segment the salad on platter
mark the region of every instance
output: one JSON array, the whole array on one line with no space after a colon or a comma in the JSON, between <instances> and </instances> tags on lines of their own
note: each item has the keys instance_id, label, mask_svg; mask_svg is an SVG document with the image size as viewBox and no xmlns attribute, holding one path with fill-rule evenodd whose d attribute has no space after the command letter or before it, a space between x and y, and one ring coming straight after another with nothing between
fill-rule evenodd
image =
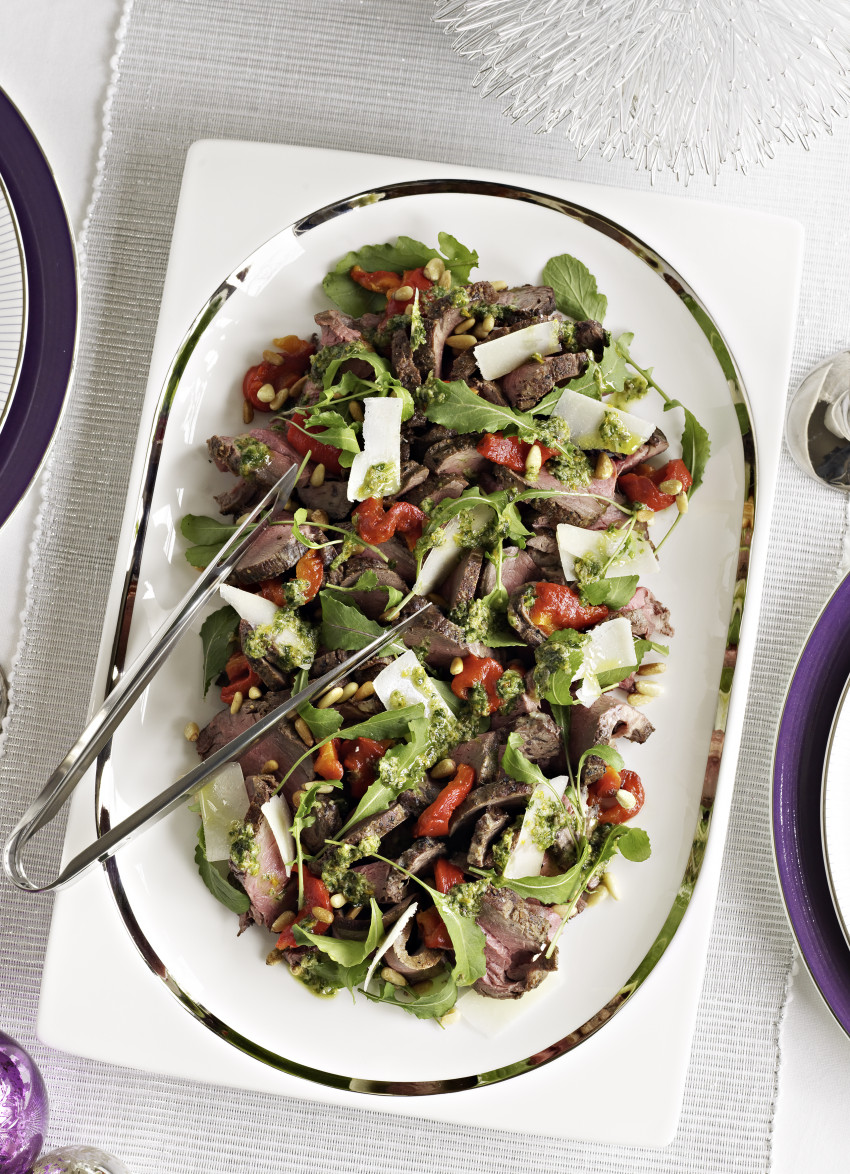
<instances>
[{"instance_id":1,"label":"salad on platter","mask_svg":"<svg viewBox=\"0 0 850 1174\"><path fill-rule=\"evenodd\" d=\"M190 565L206 567L247 510L294 464L300 469L295 490L240 561L202 629L204 693L217 689L223 706L203 729L191 721L184 732L205 759L398 619L422 614L401 637L217 774L200 793L196 863L209 891L248 927L270 934L268 956L318 995L342 990L447 1024L466 987L490 999L518 1000L556 970L562 933L583 909L619 894L607 867L617 854L637 864L650 856L649 838L636 821L653 787L626 764L619 745L644 742L654 731L645 709L660 692L672 629L669 611L642 579L658 572L664 545L684 518L709 458L709 436L688 409L666 394L632 356L633 335L605 329L606 299L582 261L565 253L546 262L540 285L469 279L478 255L444 232L436 249L408 237L350 252L327 274L322 287L335 306L316 315L317 335L277 337L243 376L241 429L208 439L209 456L228 480L216 498L219 517L187 515L181 525ZM683 457L669 460L665 432L642 413L650 387L681 427Z\"/></svg>"}]
</instances>

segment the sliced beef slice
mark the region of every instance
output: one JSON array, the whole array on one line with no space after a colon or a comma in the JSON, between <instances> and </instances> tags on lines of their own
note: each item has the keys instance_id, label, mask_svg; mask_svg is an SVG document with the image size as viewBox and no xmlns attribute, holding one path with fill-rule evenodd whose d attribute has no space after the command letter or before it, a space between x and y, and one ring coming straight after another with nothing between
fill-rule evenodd
<instances>
[{"instance_id":1,"label":"sliced beef slice","mask_svg":"<svg viewBox=\"0 0 850 1174\"><path fill-rule=\"evenodd\" d=\"M572 712L569 741L569 756L575 770L583 753L593 746L603 744L612 745L617 738L624 737L639 743L645 742L654 728L644 713L629 704L619 701L609 694L604 694L589 707L575 706ZM586 762L583 773L583 781L589 785L594 782L604 773L605 765L599 757L591 756Z\"/></svg>"},{"instance_id":2,"label":"sliced beef slice","mask_svg":"<svg viewBox=\"0 0 850 1174\"><path fill-rule=\"evenodd\" d=\"M611 458L616 470L617 477L621 476L630 471L640 464L649 460L653 457L666 451L669 447L666 435L657 427L647 441L632 454L627 456L619 456L612 453Z\"/></svg>"},{"instance_id":3,"label":"sliced beef slice","mask_svg":"<svg viewBox=\"0 0 850 1174\"><path fill-rule=\"evenodd\" d=\"M483 561L483 555L480 549L474 549L465 553L455 569L440 589L440 593L446 600L451 610L463 603L470 601L475 596Z\"/></svg>"},{"instance_id":4,"label":"sliced beef slice","mask_svg":"<svg viewBox=\"0 0 850 1174\"><path fill-rule=\"evenodd\" d=\"M245 818L245 824L253 830L253 838L257 848L257 871L240 871L232 861L229 868L244 889L251 903L249 920L269 928L283 909L283 894L287 879L287 870L272 831L261 810L262 805L268 801L276 784L274 776L260 776L246 777L246 788L251 804Z\"/></svg>"},{"instance_id":5,"label":"sliced beef slice","mask_svg":"<svg viewBox=\"0 0 850 1174\"><path fill-rule=\"evenodd\" d=\"M436 859L446 855L447 849L445 842L429 837L423 837L414 841L412 845L402 853L396 862L401 868L414 875L420 875L433 864ZM393 869L387 879L385 899L389 902L401 901L407 896L408 880L404 873Z\"/></svg>"},{"instance_id":6,"label":"sliced beef slice","mask_svg":"<svg viewBox=\"0 0 850 1174\"><path fill-rule=\"evenodd\" d=\"M407 594L407 586L397 573L391 570L383 563L373 559L351 558L346 564L346 574L340 585L344 588L350 588L355 585L364 571L371 571L377 576L378 584L375 588L352 591L346 601L356 607L370 619L375 620L387 609L389 596L384 587L390 587Z\"/></svg>"},{"instance_id":7,"label":"sliced beef slice","mask_svg":"<svg viewBox=\"0 0 850 1174\"><path fill-rule=\"evenodd\" d=\"M215 496L221 514L239 516L252 508L263 494L263 488L256 482L252 482L240 477L236 484L229 490Z\"/></svg>"},{"instance_id":8,"label":"sliced beef slice","mask_svg":"<svg viewBox=\"0 0 850 1174\"><path fill-rule=\"evenodd\" d=\"M494 731L488 731L469 741L461 744L452 751L451 756L455 764L467 764L475 770L476 784L480 786L493 781L498 773L500 744L498 734Z\"/></svg>"},{"instance_id":9,"label":"sliced beef slice","mask_svg":"<svg viewBox=\"0 0 850 1174\"><path fill-rule=\"evenodd\" d=\"M537 566L531 554L518 548L506 547L503 552L502 575L502 584L510 596L526 583L538 578ZM488 560L485 564L478 583L477 594L482 599L496 588L497 574L495 565Z\"/></svg>"},{"instance_id":10,"label":"sliced beef slice","mask_svg":"<svg viewBox=\"0 0 850 1174\"><path fill-rule=\"evenodd\" d=\"M436 444L425 453L424 462L429 469L438 475L453 474L468 477L486 465L486 459L477 450L475 440L465 436L442 441Z\"/></svg>"},{"instance_id":11,"label":"sliced beef slice","mask_svg":"<svg viewBox=\"0 0 850 1174\"><path fill-rule=\"evenodd\" d=\"M530 618L528 610L526 585L518 589L509 599L507 617L510 624L523 640L532 648L544 642L545 635Z\"/></svg>"},{"instance_id":12,"label":"sliced beef slice","mask_svg":"<svg viewBox=\"0 0 850 1174\"><path fill-rule=\"evenodd\" d=\"M493 998L516 998L540 983L546 974L557 968L556 953L549 961L542 955L561 918L545 907L519 897L508 888L500 889L489 886L482 899L481 910L476 920L485 935L486 974L474 986L479 993Z\"/></svg>"},{"instance_id":13,"label":"sliced beef slice","mask_svg":"<svg viewBox=\"0 0 850 1174\"><path fill-rule=\"evenodd\" d=\"M494 404L501 406L509 406L508 401L504 395L498 383L484 379L479 371L473 349L460 352L451 365L450 379L463 381L482 398Z\"/></svg>"},{"instance_id":14,"label":"sliced beef slice","mask_svg":"<svg viewBox=\"0 0 850 1174\"><path fill-rule=\"evenodd\" d=\"M407 390L414 391L422 383L422 375L414 360L408 332L404 327L400 327L393 335L391 346L391 358L392 366L396 376Z\"/></svg>"},{"instance_id":15,"label":"sliced beef slice","mask_svg":"<svg viewBox=\"0 0 850 1174\"><path fill-rule=\"evenodd\" d=\"M504 777L492 783L474 787L468 796L452 815L449 826L450 835L454 835L461 830L473 824L485 810L495 807L514 810L524 807L532 789L531 785Z\"/></svg>"},{"instance_id":16,"label":"sliced beef slice","mask_svg":"<svg viewBox=\"0 0 850 1174\"><path fill-rule=\"evenodd\" d=\"M386 501L395 501L403 498L408 501L410 492L427 481L430 475L429 470L414 460L402 460L399 492L387 498Z\"/></svg>"},{"instance_id":17,"label":"sliced beef slice","mask_svg":"<svg viewBox=\"0 0 850 1174\"><path fill-rule=\"evenodd\" d=\"M540 318L546 318L553 314L556 309L554 292L550 287L525 285L499 291L494 299L496 303L510 308L509 314L531 314Z\"/></svg>"},{"instance_id":18,"label":"sliced beef slice","mask_svg":"<svg viewBox=\"0 0 850 1174\"><path fill-rule=\"evenodd\" d=\"M232 579L238 586L245 586L276 577L291 569L308 549L295 537L292 525L278 525L270 525L257 535L234 569ZM321 541L321 532L312 529L308 536L315 541Z\"/></svg>"},{"instance_id":19,"label":"sliced beef slice","mask_svg":"<svg viewBox=\"0 0 850 1174\"><path fill-rule=\"evenodd\" d=\"M470 646L462 629L443 616L436 608L431 607L403 634L403 639L408 648L426 647L425 659L431 667L446 668L456 656L464 657L472 648L476 655L485 656L492 655L492 650L486 649L479 645Z\"/></svg>"},{"instance_id":20,"label":"sliced beef slice","mask_svg":"<svg viewBox=\"0 0 850 1174\"><path fill-rule=\"evenodd\" d=\"M278 667L272 659L249 657L244 648L246 640L253 630L250 624L243 620L239 627L239 637L243 652L250 666L269 689L277 691L285 690L289 683L290 675Z\"/></svg>"},{"instance_id":21,"label":"sliced beef slice","mask_svg":"<svg viewBox=\"0 0 850 1174\"><path fill-rule=\"evenodd\" d=\"M638 638L654 639L656 635L670 637L675 634L670 621L670 610L660 602L648 588L638 587L629 603L613 614L612 618L623 617L627 618L631 625L633 635Z\"/></svg>"},{"instance_id":22,"label":"sliced beef slice","mask_svg":"<svg viewBox=\"0 0 850 1174\"><path fill-rule=\"evenodd\" d=\"M529 410L556 386L564 383L582 373L587 364L587 357L583 352L552 355L539 361L533 359L521 365L501 379L501 389L510 404L520 410Z\"/></svg>"},{"instance_id":23,"label":"sliced beef slice","mask_svg":"<svg viewBox=\"0 0 850 1174\"><path fill-rule=\"evenodd\" d=\"M417 950L412 952L408 949L413 926L412 921L408 921L394 940L393 944L384 956L384 962L393 969L407 978L416 982L430 979L442 973L445 951L437 949L430 949L421 944Z\"/></svg>"},{"instance_id":24,"label":"sliced beef slice","mask_svg":"<svg viewBox=\"0 0 850 1174\"><path fill-rule=\"evenodd\" d=\"M594 353L594 357L597 361L601 360L603 351L610 341L610 333L596 320L584 320L575 323L574 337L576 349Z\"/></svg>"},{"instance_id":25,"label":"sliced beef slice","mask_svg":"<svg viewBox=\"0 0 850 1174\"><path fill-rule=\"evenodd\" d=\"M413 359L421 375L425 377L432 372L439 378L441 372L445 342L465 316L462 310L452 305L449 298L435 300L427 305L423 319L425 334L425 341L413 351Z\"/></svg>"},{"instance_id":26,"label":"sliced beef slice","mask_svg":"<svg viewBox=\"0 0 850 1174\"><path fill-rule=\"evenodd\" d=\"M537 489L557 491L557 496L535 502L535 508L539 516L546 521L541 524L552 528L562 522L586 528L595 528L608 508L605 501L600 501L597 495L617 500L615 475L605 480L591 480L587 487L571 492L566 486L544 470L540 474L538 480L532 483L519 474L502 466L493 466L493 472L501 488Z\"/></svg>"},{"instance_id":27,"label":"sliced beef slice","mask_svg":"<svg viewBox=\"0 0 850 1174\"><path fill-rule=\"evenodd\" d=\"M282 720L273 730L242 755L238 761L246 776L260 774L262 766L269 760L277 761L284 772L304 753L305 746L288 721ZM195 745L199 755L204 760L250 728L259 718L259 714L247 712L243 709L237 714L231 714L229 709L221 710L201 731ZM296 790L313 778L311 764L301 763L293 772L286 784L286 790Z\"/></svg>"},{"instance_id":28,"label":"sliced beef slice","mask_svg":"<svg viewBox=\"0 0 850 1174\"><path fill-rule=\"evenodd\" d=\"M556 760L561 751L561 736L559 728L548 714L537 710L514 719L511 729L522 739L522 752L530 761L543 764Z\"/></svg>"},{"instance_id":29,"label":"sliced beef slice","mask_svg":"<svg viewBox=\"0 0 850 1174\"><path fill-rule=\"evenodd\" d=\"M315 315L314 321L322 329L319 342L320 347L334 346L360 340L363 334L352 317L335 308Z\"/></svg>"},{"instance_id":30,"label":"sliced beef slice","mask_svg":"<svg viewBox=\"0 0 850 1174\"><path fill-rule=\"evenodd\" d=\"M458 499L468 486L468 480L461 475L449 473L441 475L430 474L426 480L411 490L406 496L406 500L415 505L422 507L422 503L426 500L433 506L448 498Z\"/></svg>"},{"instance_id":31,"label":"sliced beef slice","mask_svg":"<svg viewBox=\"0 0 850 1174\"><path fill-rule=\"evenodd\" d=\"M344 824L338 806L327 797L317 796L319 801L313 808L312 813L315 817L315 822L309 827L304 829L301 834L301 842L307 852L314 855L321 851L327 839L334 838Z\"/></svg>"},{"instance_id":32,"label":"sliced beef slice","mask_svg":"<svg viewBox=\"0 0 850 1174\"><path fill-rule=\"evenodd\" d=\"M491 845L496 836L509 821L509 815L499 807L495 806L483 813L476 822L466 859L471 867L486 868L492 866L493 860Z\"/></svg>"},{"instance_id":33,"label":"sliced beef slice","mask_svg":"<svg viewBox=\"0 0 850 1174\"><path fill-rule=\"evenodd\" d=\"M342 520L348 516L352 506L347 497L347 482L325 480L322 485L313 486L308 483L297 488L297 496L303 506L310 511L317 510L324 510L332 521Z\"/></svg>"}]
</instances>

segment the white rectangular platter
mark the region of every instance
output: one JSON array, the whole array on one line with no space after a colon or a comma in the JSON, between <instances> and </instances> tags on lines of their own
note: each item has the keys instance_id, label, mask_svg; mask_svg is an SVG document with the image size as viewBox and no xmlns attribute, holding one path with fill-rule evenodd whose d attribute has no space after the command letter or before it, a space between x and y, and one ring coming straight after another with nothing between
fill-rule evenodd
<instances>
[{"instance_id":1,"label":"white rectangular platter","mask_svg":"<svg viewBox=\"0 0 850 1174\"><path fill-rule=\"evenodd\" d=\"M136 464L130 481L130 503L136 501L146 440L164 375L190 320L225 274L279 228L314 208L367 187L406 179L469 177L510 181L565 197L619 221L670 260L693 285L724 332L740 366L754 413L759 462L757 543L752 556L747 607L711 836L701 876L689 912L656 973L609 1027L554 1064L504 1084L444 1096L385 1098L338 1092L279 1073L236 1051L192 1019L141 961L119 919L103 876L92 876L57 898L43 981L38 1033L45 1043L83 1055L181 1077L440 1120L511 1129L546 1119L549 1131L565 1137L659 1146L671 1140L678 1117L716 893L732 788L763 573L763 552L782 428L781 390L787 385L803 235L794 223L700 203L538 178L304 148L241 143L200 142L193 146L187 161L147 391ZM615 1120L595 1122L564 1094L572 1063L580 1063L583 1084L612 1070L633 1093ZM96 696L100 695L133 527L129 509L108 612ZM81 846L92 834L92 794L82 787L72 807L65 852ZM532 1104L552 1112L517 1114L517 1103ZM94 975L82 962L93 955L105 960ZM245 175L263 175L263 184L244 184Z\"/></svg>"}]
</instances>

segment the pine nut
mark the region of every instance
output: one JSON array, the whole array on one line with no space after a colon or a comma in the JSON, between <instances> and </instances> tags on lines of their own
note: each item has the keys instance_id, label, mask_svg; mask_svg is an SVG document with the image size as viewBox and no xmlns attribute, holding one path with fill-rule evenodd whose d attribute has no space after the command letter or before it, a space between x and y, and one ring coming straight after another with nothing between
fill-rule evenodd
<instances>
[{"instance_id":1,"label":"pine nut","mask_svg":"<svg viewBox=\"0 0 850 1174\"><path fill-rule=\"evenodd\" d=\"M643 693L634 692L629 694L628 699L629 704L635 708L639 708L649 704L652 699Z\"/></svg>"},{"instance_id":2,"label":"pine nut","mask_svg":"<svg viewBox=\"0 0 850 1174\"><path fill-rule=\"evenodd\" d=\"M495 325L495 317L491 314L487 314L482 320L480 324L480 328L483 332L485 336L491 332Z\"/></svg>"},{"instance_id":3,"label":"pine nut","mask_svg":"<svg viewBox=\"0 0 850 1174\"><path fill-rule=\"evenodd\" d=\"M639 679L636 683L635 688L638 693L647 697L655 697L663 694L663 688L660 684L652 683L643 679Z\"/></svg>"},{"instance_id":4,"label":"pine nut","mask_svg":"<svg viewBox=\"0 0 850 1174\"><path fill-rule=\"evenodd\" d=\"M424 272L426 277L433 282L437 282L445 271L445 263L441 257L435 256L428 261L424 268Z\"/></svg>"},{"instance_id":5,"label":"pine nut","mask_svg":"<svg viewBox=\"0 0 850 1174\"><path fill-rule=\"evenodd\" d=\"M676 478L672 478L661 482L658 487L662 493L672 496L677 496L683 489L683 485L682 481Z\"/></svg>"},{"instance_id":6,"label":"pine nut","mask_svg":"<svg viewBox=\"0 0 850 1174\"><path fill-rule=\"evenodd\" d=\"M343 687L343 691L340 700L341 702L345 702L353 698L360 688L356 682L350 682Z\"/></svg>"},{"instance_id":7,"label":"pine nut","mask_svg":"<svg viewBox=\"0 0 850 1174\"><path fill-rule=\"evenodd\" d=\"M276 366L282 365L283 361L283 356L276 351L267 349L262 352L263 359L268 362Z\"/></svg>"},{"instance_id":8,"label":"pine nut","mask_svg":"<svg viewBox=\"0 0 850 1174\"><path fill-rule=\"evenodd\" d=\"M654 520L654 511L647 509L641 509L635 512L635 519L639 522L649 523L652 520Z\"/></svg>"},{"instance_id":9,"label":"pine nut","mask_svg":"<svg viewBox=\"0 0 850 1174\"><path fill-rule=\"evenodd\" d=\"M665 662L644 662L638 669L638 675L643 676L647 676L663 674L667 671L667 666Z\"/></svg>"},{"instance_id":10,"label":"pine nut","mask_svg":"<svg viewBox=\"0 0 850 1174\"><path fill-rule=\"evenodd\" d=\"M464 665L463 659L459 656L456 656L451 662L449 671L452 676L455 676L459 674L463 671Z\"/></svg>"},{"instance_id":11,"label":"pine nut","mask_svg":"<svg viewBox=\"0 0 850 1174\"><path fill-rule=\"evenodd\" d=\"M688 498L687 493L682 492L677 495L676 500L679 514L686 514L688 511Z\"/></svg>"},{"instance_id":12,"label":"pine nut","mask_svg":"<svg viewBox=\"0 0 850 1174\"><path fill-rule=\"evenodd\" d=\"M279 770L279 765L277 761L269 758L262 766L261 774L273 774Z\"/></svg>"},{"instance_id":13,"label":"pine nut","mask_svg":"<svg viewBox=\"0 0 850 1174\"><path fill-rule=\"evenodd\" d=\"M235 525L239 526L248 519L250 515L250 511L242 514L236 520Z\"/></svg>"},{"instance_id":14,"label":"pine nut","mask_svg":"<svg viewBox=\"0 0 850 1174\"><path fill-rule=\"evenodd\" d=\"M316 709L325 709L337 703L342 697L344 690L340 687L334 687L319 700L316 705Z\"/></svg>"},{"instance_id":15,"label":"pine nut","mask_svg":"<svg viewBox=\"0 0 850 1174\"><path fill-rule=\"evenodd\" d=\"M616 879L609 871L603 873L601 880L611 898L615 900L620 900L621 895L620 888Z\"/></svg>"},{"instance_id":16,"label":"pine nut","mask_svg":"<svg viewBox=\"0 0 850 1174\"><path fill-rule=\"evenodd\" d=\"M184 737L190 742L196 742L198 739L200 731L198 724L195 722L188 722L184 728Z\"/></svg>"},{"instance_id":17,"label":"pine nut","mask_svg":"<svg viewBox=\"0 0 850 1174\"><path fill-rule=\"evenodd\" d=\"M276 965L283 961L284 956L283 952L274 947L266 956L266 964L270 966Z\"/></svg>"},{"instance_id":18,"label":"pine nut","mask_svg":"<svg viewBox=\"0 0 850 1174\"><path fill-rule=\"evenodd\" d=\"M491 284L493 289L497 292L501 291L508 288L508 284L506 281L499 280L491 282Z\"/></svg>"},{"instance_id":19,"label":"pine nut","mask_svg":"<svg viewBox=\"0 0 850 1174\"><path fill-rule=\"evenodd\" d=\"M460 1021L461 1017L461 1013L457 1008L453 1008L441 1017L440 1017L438 1021L442 1027L448 1027Z\"/></svg>"},{"instance_id":20,"label":"pine nut","mask_svg":"<svg viewBox=\"0 0 850 1174\"><path fill-rule=\"evenodd\" d=\"M380 974L381 978L393 985L397 987L407 987L407 981L406 977L388 966L381 968Z\"/></svg>"},{"instance_id":21,"label":"pine nut","mask_svg":"<svg viewBox=\"0 0 850 1174\"><path fill-rule=\"evenodd\" d=\"M585 899L585 903L586 907L592 907L600 903L608 897L608 890L604 885L600 885L596 889L589 893Z\"/></svg>"},{"instance_id":22,"label":"pine nut","mask_svg":"<svg viewBox=\"0 0 850 1174\"><path fill-rule=\"evenodd\" d=\"M359 422L362 422L364 418L364 413L362 405L357 401L352 401L349 405L349 413L353 419Z\"/></svg>"},{"instance_id":23,"label":"pine nut","mask_svg":"<svg viewBox=\"0 0 850 1174\"><path fill-rule=\"evenodd\" d=\"M443 609L448 609L448 602L443 596L437 593L429 593L426 597L428 601Z\"/></svg>"},{"instance_id":24,"label":"pine nut","mask_svg":"<svg viewBox=\"0 0 850 1174\"><path fill-rule=\"evenodd\" d=\"M298 508L298 504L294 498L290 497L285 504L284 508L290 512L294 512Z\"/></svg>"},{"instance_id":25,"label":"pine nut","mask_svg":"<svg viewBox=\"0 0 850 1174\"><path fill-rule=\"evenodd\" d=\"M469 317L460 323L455 329L455 334L462 335L470 331L476 324L476 319L473 317Z\"/></svg>"},{"instance_id":26,"label":"pine nut","mask_svg":"<svg viewBox=\"0 0 850 1174\"><path fill-rule=\"evenodd\" d=\"M238 714L243 703L244 698L241 691L236 691L231 702L230 711L233 715Z\"/></svg>"},{"instance_id":27,"label":"pine nut","mask_svg":"<svg viewBox=\"0 0 850 1174\"><path fill-rule=\"evenodd\" d=\"M331 794L336 788L332 784L328 783L326 784L320 785L317 789L316 793L320 795L327 794Z\"/></svg>"},{"instance_id":28,"label":"pine nut","mask_svg":"<svg viewBox=\"0 0 850 1174\"><path fill-rule=\"evenodd\" d=\"M262 691L256 686L252 686L249 688L248 695L249 699L254 700L259 699L262 695Z\"/></svg>"},{"instance_id":29,"label":"pine nut","mask_svg":"<svg viewBox=\"0 0 850 1174\"><path fill-rule=\"evenodd\" d=\"M311 910L311 914L317 921L328 925L332 923L334 919L333 913L329 910L327 910L320 906L314 906Z\"/></svg>"},{"instance_id":30,"label":"pine nut","mask_svg":"<svg viewBox=\"0 0 850 1174\"><path fill-rule=\"evenodd\" d=\"M411 988L412 991L418 998L427 994L433 989L433 980L424 980L412 985Z\"/></svg>"},{"instance_id":31,"label":"pine nut","mask_svg":"<svg viewBox=\"0 0 850 1174\"><path fill-rule=\"evenodd\" d=\"M304 790L298 790L293 794L291 802L296 812L306 793Z\"/></svg>"},{"instance_id":32,"label":"pine nut","mask_svg":"<svg viewBox=\"0 0 850 1174\"><path fill-rule=\"evenodd\" d=\"M525 470L527 478L532 479L536 479L542 467L542 452L540 446L535 443L531 447L528 453L525 464Z\"/></svg>"},{"instance_id":33,"label":"pine nut","mask_svg":"<svg viewBox=\"0 0 850 1174\"><path fill-rule=\"evenodd\" d=\"M254 418L254 408L252 403L247 399L243 401L242 417L245 424L250 424Z\"/></svg>"},{"instance_id":34,"label":"pine nut","mask_svg":"<svg viewBox=\"0 0 850 1174\"><path fill-rule=\"evenodd\" d=\"M277 393L275 397L270 403L270 408L275 412L279 411L283 406L287 399L289 394L289 388L284 387Z\"/></svg>"},{"instance_id":35,"label":"pine nut","mask_svg":"<svg viewBox=\"0 0 850 1174\"><path fill-rule=\"evenodd\" d=\"M631 810L636 806L637 800L630 792L624 789L619 789L615 794L615 798L619 806L625 810Z\"/></svg>"},{"instance_id":36,"label":"pine nut","mask_svg":"<svg viewBox=\"0 0 850 1174\"><path fill-rule=\"evenodd\" d=\"M569 908L569 904L553 904L549 909L562 919L568 915Z\"/></svg>"},{"instance_id":37,"label":"pine nut","mask_svg":"<svg viewBox=\"0 0 850 1174\"><path fill-rule=\"evenodd\" d=\"M409 285L404 285L397 288L393 296L395 300L407 302L414 297L414 289Z\"/></svg>"},{"instance_id":38,"label":"pine nut","mask_svg":"<svg viewBox=\"0 0 850 1174\"><path fill-rule=\"evenodd\" d=\"M450 777L456 773L456 765L453 759L447 758L437 763L430 771L431 777L438 779Z\"/></svg>"},{"instance_id":39,"label":"pine nut","mask_svg":"<svg viewBox=\"0 0 850 1174\"><path fill-rule=\"evenodd\" d=\"M655 524L657 516L654 512L651 512L651 516L644 520L647 527L651 527Z\"/></svg>"},{"instance_id":40,"label":"pine nut","mask_svg":"<svg viewBox=\"0 0 850 1174\"><path fill-rule=\"evenodd\" d=\"M613 476L615 472L615 467L610 457L605 453L601 453L597 461L594 476L596 480L606 480Z\"/></svg>"},{"instance_id":41,"label":"pine nut","mask_svg":"<svg viewBox=\"0 0 850 1174\"><path fill-rule=\"evenodd\" d=\"M478 341L473 334L458 334L450 337L446 340L446 343L452 350L463 351L470 349L478 344Z\"/></svg>"},{"instance_id":42,"label":"pine nut","mask_svg":"<svg viewBox=\"0 0 850 1174\"><path fill-rule=\"evenodd\" d=\"M295 920L296 915L294 911L288 910L281 913L271 926L272 931L279 933L285 928L291 925Z\"/></svg>"},{"instance_id":43,"label":"pine nut","mask_svg":"<svg viewBox=\"0 0 850 1174\"><path fill-rule=\"evenodd\" d=\"M329 522L329 516L325 510L318 509L313 511L308 517L309 521L318 525L327 525Z\"/></svg>"},{"instance_id":44,"label":"pine nut","mask_svg":"<svg viewBox=\"0 0 850 1174\"><path fill-rule=\"evenodd\" d=\"M358 687L357 691L354 695L353 700L357 702L361 701L375 694L375 687L374 682L370 680L365 682Z\"/></svg>"},{"instance_id":45,"label":"pine nut","mask_svg":"<svg viewBox=\"0 0 850 1174\"><path fill-rule=\"evenodd\" d=\"M318 463L315 467L310 476L310 485L314 487L319 487L324 483L325 477L325 465L322 463Z\"/></svg>"},{"instance_id":46,"label":"pine nut","mask_svg":"<svg viewBox=\"0 0 850 1174\"><path fill-rule=\"evenodd\" d=\"M296 396L300 396L301 393L308 380L309 376L305 375L295 382L289 390L289 393L293 400Z\"/></svg>"},{"instance_id":47,"label":"pine nut","mask_svg":"<svg viewBox=\"0 0 850 1174\"><path fill-rule=\"evenodd\" d=\"M405 316L412 317L414 309L414 302L410 302L405 306L404 313Z\"/></svg>"},{"instance_id":48,"label":"pine nut","mask_svg":"<svg viewBox=\"0 0 850 1174\"><path fill-rule=\"evenodd\" d=\"M489 332L485 330L481 324L478 324L472 332L476 338L480 341L486 339Z\"/></svg>"},{"instance_id":49,"label":"pine nut","mask_svg":"<svg viewBox=\"0 0 850 1174\"><path fill-rule=\"evenodd\" d=\"M341 909L347 902L346 897L341 893L334 893L330 898L331 907L335 909Z\"/></svg>"},{"instance_id":50,"label":"pine nut","mask_svg":"<svg viewBox=\"0 0 850 1174\"><path fill-rule=\"evenodd\" d=\"M270 404L276 395L275 389L273 387L270 383L265 383L256 393L256 397L261 403Z\"/></svg>"},{"instance_id":51,"label":"pine nut","mask_svg":"<svg viewBox=\"0 0 850 1174\"><path fill-rule=\"evenodd\" d=\"M295 729L301 739L307 747L313 747L315 740L307 724L303 718L299 716L295 719L294 724Z\"/></svg>"},{"instance_id":52,"label":"pine nut","mask_svg":"<svg viewBox=\"0 0 850 1174\"><path fill-rule=\"evenodd\" d=\"M446 269L440 276L437 281L439 287L446 290L450 289L452 284L452 278L451 273Z\"/></svg>"},{"instance_id":53,"label":"pine nut","mask_svg":"<svg viewBox=\"0 0 850 1174\"><path fill-rule=\"evenodd\" d=\"M352 920L356 919L360 914L362 912L363 906L355 906L350 910L348 911L346 915L345 915L347 919Z\"/></svg>"}]
</instances>

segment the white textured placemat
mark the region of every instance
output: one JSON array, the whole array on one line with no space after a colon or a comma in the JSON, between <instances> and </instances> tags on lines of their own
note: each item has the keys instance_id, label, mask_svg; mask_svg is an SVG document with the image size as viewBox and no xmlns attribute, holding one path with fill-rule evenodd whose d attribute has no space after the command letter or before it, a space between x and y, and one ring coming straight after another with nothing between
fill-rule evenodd
<instances>
[{"instance_id":1,"label":"white textured placemat","mask_svg":"<svg viewBox=\"0 0 850 1174\"><path fill-rule=\"evenodd\" d=\"M138 0L124 23L97 198L88 229L85 319L76 392L53 458L31 572L29 607L0 779L0 835L60 755L84 716L136 427L139 385L147 368L185 147L200 136L266 139L421 156L644 187L649 181L626 165L578 161L558 137L534 138L471 93L472 70L458 62L442 34L430 26L428 6L377 0L292 0L284 6L268 0ZM0 977L3 1026L32 1047L45 1072L53 1102L52 1139L94 1139L122 1154L134 1174L150 1171L319 1170L324 1172L445 1170L758 1171L768 1167L777 1057L776 1037L789 969L790 942L773 876L767 815L771 742L785 681L808 625L826 596L841 558L845 521L843 500L807 483L784 459L768 574L765 614L710 961L680 1130L673 1147L661 1154L569 1145L451 1126L436 1135L381 1116L193 1086L48 1053L35 1043L32 1031L49 902L0 890ZM694 182L693 194L794 216L806 223L809 243L794 374L846 342L850 288L844 209L850 169L850 134L841 125L837 142L818 143L808 156L790 149L765 172L723 178L717 189ZM612 1080L598 1095L606 1113L629 1092ZM61 843L59 828L44 840L55 860ZM776 388L777 412L782 412L785 388ZM595 1090L582 1090L591 1112ZM665 177L658 189L677 190Z\"/></svg>"}]
</instances>

